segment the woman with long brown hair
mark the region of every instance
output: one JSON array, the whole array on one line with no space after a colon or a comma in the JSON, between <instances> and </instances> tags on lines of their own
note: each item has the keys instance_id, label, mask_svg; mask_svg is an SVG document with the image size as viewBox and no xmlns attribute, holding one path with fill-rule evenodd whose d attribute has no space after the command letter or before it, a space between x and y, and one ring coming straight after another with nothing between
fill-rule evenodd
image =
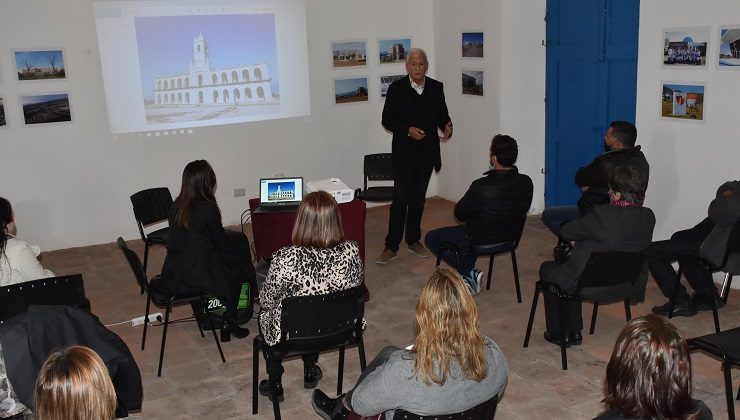
<instances>
[{"instance_id":1,"label":"woman with long brown hair","mask_svg":"<svg viewBox=\"0 0 740 420\"><path fill-rule=\"evenodd\" d=\"M248 282L253 288L256 283L256 275L251 259L251 254L248 239L240 232L228 231L223 228L221 215L215 196L217 185L216 176L210 164L204 160L196 160L188 164L183 171L181 191L173 204L169 214L170 234L162 276L156 286L165 292L176 293L197 290L216 294L224 298L226 309L221 337L223 341L228 341L232 335L238 338L245 338L249 333L248 329L239 327L236 318L236 312L243 282Z\"/></svg>"},{"instance_id":2,"label":"woman with long brown hair","mask_svg":"<svg viewBox=\"0 0 740 420\"><path fill-rule=\"evenodd\" d=\"M116 393L106 366L98 355L92 349L82 346L73 346L50 354L40 369L36 384L34 398L35 408L34 412L36 420L114 420L117 401Z\"/></svg>"},{"instance_id":3,"label":"woman with long brown hair","mask_svg":"<svg viewBox=\"0 0 740 420\"><path fill-rule=\"evenodd\" d=\"M16 238L17 229L13 210L11 204L7 199L0 197L0 287L54 276L53 272L41 266L37 258L41 252L40 248Z\"/></svg>"},{"instance_id":4,"label":"woman with long brown hair","mask_svg":"<svg viewBox=\"0 0 740 420\"><path fill-rule=\"evenodd\" d=\"M618 337L610 360L607 366L605 403L609 409L594 420L647 419L666 420L671 419L704 420L713 419L711 411L703 402L691 399L691 362L687 343L678 330L673 324L659 316L651 314L633 319L627 323Z\"/></svg>"},{"instance_id":5,"label":"woman with long brown hair","mask_svg":"<svg viewBox=\"0 0 740 420\"><path fill-rule=\"evenodd\" d=\"M279 342L281 335L280 324L283 299L294 296L322 295L352 288L361 284L364 278L363 267L359 252L358 244L354 241L346 240L337 203L331 195L323 191L316 191L305 196L298 209L297 216L292 233L292 246L283 247L273 254L268 274L260 292L261 311L259 315L259 323L260 331L268 345L274 345ZM281 363L277 361L268 361L269 380L260 381L259 392L264 396L276 395L282 402L283 394L281 379L283 371ZM304 362L304 387L308 389L316 387L323 374L317 363L319 354L315 353L301 356Z\"/></svg>"},{"instance_id":6,"label":"woman with long brown hair","mask_svg":"<svg viewBox=\"0 0 740 420\"><path fill-rule=\"evenodd\" d=\"M420 415L444 415L464 411L491 399L495 395L501 395L507 381L508 365L505 357L494 341L480 334L478 309L463 279L457 271L447 266L438 266L420 293L415 312L415 337L413 346L410 351L388 346L368 365L351 392L332 400L319 390L314 391L313 404L315 410L323 419L342 419L354 412L362 416L374 416L385 413L385 419L391 419L398 408Z\"/></svg>"}]
</instances>

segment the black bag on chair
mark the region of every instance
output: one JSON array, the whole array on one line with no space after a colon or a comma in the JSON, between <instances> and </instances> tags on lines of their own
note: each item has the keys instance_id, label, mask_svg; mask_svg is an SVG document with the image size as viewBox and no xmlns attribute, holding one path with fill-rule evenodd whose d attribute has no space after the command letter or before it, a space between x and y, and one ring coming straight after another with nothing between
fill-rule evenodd
<instances>
[{"instance_id":1,"label":"black bag on chair","mask_svg":"<svg viewBox=\"0 0 740 420\"><path fill-rule=\"evenodd\" d=\"M558 243L553 249L553 257L556 262L562 264L568 259L572 252L573 246L570 242L565 241L561 238L559 238Z\"/></svg>"}]
</instances>

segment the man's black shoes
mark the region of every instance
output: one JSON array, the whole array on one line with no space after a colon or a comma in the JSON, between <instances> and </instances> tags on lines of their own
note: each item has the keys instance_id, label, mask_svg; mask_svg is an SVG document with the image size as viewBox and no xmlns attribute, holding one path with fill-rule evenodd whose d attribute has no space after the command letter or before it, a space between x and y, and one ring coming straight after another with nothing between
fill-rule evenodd
<instances>
[{"instance_id":1,"label":"man's black shoes","mask_svg":"<svg viewBox=\"0 0 740 420\"><path fill-rule=\"evenodd\" d=\"M680 316L689 317L694 316L697 312L697 308L692 301L681 300L676 302L673 313L673 316ZM671 302L669 301L662 305L653 307L652 310L653 313L663 316L668 317L670 309ZM710 308L711 310L711 303Z\"/></svg>"}]
</instances>

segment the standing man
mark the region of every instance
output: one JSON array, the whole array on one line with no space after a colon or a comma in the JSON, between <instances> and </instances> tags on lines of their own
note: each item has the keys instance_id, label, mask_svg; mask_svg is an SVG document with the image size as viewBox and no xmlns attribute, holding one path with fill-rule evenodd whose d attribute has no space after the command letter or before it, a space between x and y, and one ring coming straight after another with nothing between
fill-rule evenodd
<instances>
[{"instance_id":1,"label":"standing man","mask_svg":"<svg viewBox=\"0 0 740 420\"><path fill-rule=\"evenodd\" d=\"M553 206L544 210L541 217L544 224L556 235L560 235L560 227L563 223L574 221L596 205L610 203L608 193L609 187L608 182L612 175L614 168L621 166L631 166L645 177L646 187L649 176L649 165L642 151L640 146L635 146L637 135L637 130L633 123L625 121L612 121L604 137L605 153L597 157L588 165L580 168L576 173L575 182L583 193L576 206Z\"/></svg>"},{"instance_id":2,"label":"standing man","mask_svg":"<svg viewBox=\"0 0 740 420\"><path fill-rule=\"evenodd\" d=\"M393 134L392 143L392 162L394 174L394 192L390 212L388 233L385 240L385 248L375 262L379 264L386 264L396 258L400 243L405 231L405 238L408 250L421 257L429 257L429 253L420 242L421 234L420 225L424 207L425 195L433 169L439 171L441 167L440 142L447 142L453 134L453 127L445 101L442 83L425 76L429 66L426 54L421 48L412 48L407 55L406 66L408 77L397 80L389 86L382 116L382 125ZM438 135L438 130L442 130L442 135Z\"/></svg>"}]
</instances>

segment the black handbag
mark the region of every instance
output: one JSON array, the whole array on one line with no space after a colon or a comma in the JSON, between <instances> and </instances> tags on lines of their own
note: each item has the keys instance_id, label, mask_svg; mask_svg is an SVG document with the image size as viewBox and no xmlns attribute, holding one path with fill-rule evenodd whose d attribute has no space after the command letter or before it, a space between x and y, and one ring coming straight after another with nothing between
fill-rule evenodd
<instances>
[{"instance_id":1,"label":"black handbag","mask_svg":"<svg viewBox=\"0 0 740 420\"><path fill-rule=\"evenodd\" d=\"M570 242L565 241L561 238L559 238L558 243L553 249L553 257L556 262L562 264L569 258L572 252L573 246Z\"/></svg>"}]
</instances>

